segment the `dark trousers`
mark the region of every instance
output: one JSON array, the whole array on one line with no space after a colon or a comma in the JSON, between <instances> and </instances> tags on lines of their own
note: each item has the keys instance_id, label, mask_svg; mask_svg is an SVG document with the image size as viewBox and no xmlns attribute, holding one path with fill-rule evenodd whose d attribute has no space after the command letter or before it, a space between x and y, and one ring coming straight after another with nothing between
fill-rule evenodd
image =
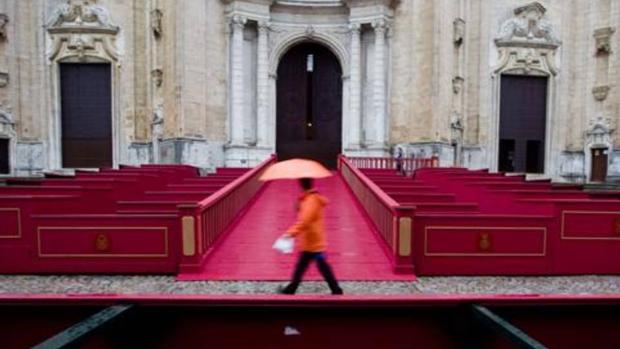
<instances>
[{"instance_id":1,"label":"dark trousers","mask_svg":"<svg viewBox=\"0 0 620 349\"><path fill-rule=\"evenodd\" d=\"M333 295L334 294L342 294L342 290L339 286L330 266L326 260L325 254L321 252L301 252L296 265L291 282L284 288L283 293L290 294L294 294L302 280L302 278L311 261L314 260L317 262L317 266L321 274L327 283Z\"/></svg>"}]
</instances>

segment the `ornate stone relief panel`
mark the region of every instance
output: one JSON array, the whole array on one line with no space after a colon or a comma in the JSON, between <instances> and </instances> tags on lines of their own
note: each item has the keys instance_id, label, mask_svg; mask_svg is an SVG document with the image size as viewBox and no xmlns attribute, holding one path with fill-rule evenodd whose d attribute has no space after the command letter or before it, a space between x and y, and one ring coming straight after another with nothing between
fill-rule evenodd
<instances>
[{"instance_id":1,"label":"ornate stone relief panel","mask_svg":"<svg viewBox=\"0 0 620 349\"><path fill-rule=\"evenodd\" d=\"M46 25L47 30L51 37L51 47L48 48L47 55L50 61L63 57L74 56L81 60L86 60L86 56L100 57L109 60L118 61L119 54L116 45L115 38L119 28L111 23L108 12L105 8L94 4L90 4L86 1L80 2L68 1L58 7L51 16Z\"/></svg>"},{"instance_id":2,"label":"ornate stone relief panel","mask_svg":"<svg viewBox=\"0 0 620 349\"><path fill-rule=\"evenodd\" d=\"M585 133L586 139L587 148L592 147L600 146L609 147L612 143L611 134L614 130L609 120L603 117L599 117L590 121L589 126Z\"/></svg>"},{"instance_id":3,"label":"ornate stone relief panel","mask_svg":"<svg viewBox=\"0 0 620 349\"><path fill-rule=\"evenodd\" d=\"M521 7L514 10L514 17L504 21L496 38L495 42L499 50L500 56L498 65L495 70L496 73L509 70L513 73L528 75L542 75L557 74L558 70L554 61L555 51L562 42L555 35L552 25L545 17L546 9L538 1Z\"/></svg>"}]
</instances>

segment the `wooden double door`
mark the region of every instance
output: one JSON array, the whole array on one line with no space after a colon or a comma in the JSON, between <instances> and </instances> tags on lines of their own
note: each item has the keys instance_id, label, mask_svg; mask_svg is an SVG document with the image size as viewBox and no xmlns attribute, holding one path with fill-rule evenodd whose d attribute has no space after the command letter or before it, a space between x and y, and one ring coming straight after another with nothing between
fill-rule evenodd
<instances>
[{"instance_id":1,"label":"wooden double door","mask_svg":"<svg viewBox=\"0 0 620 349\"><path fill-rule=\"evenodd\" d=\"M543 173L545 160L546 117L547 101L547 77L541 77L506 75L501 76L499 143L499 156L498 167L499 171L512 172Z\"/></svg>"},{"instance_id":2,"label":"wooden double door","mask_svg":"<svg viewBox=\"0 0 620 349\"><path fill-rule=\"evenodd\" d=\"M61 132L62 166L68 168L76 168L83 167L87 168L108 167L112 166L112 149L111 72L110 64L92 64L64 63L60 66L61 114Z\"/></svg>"},{"instance_id":3,"label":"wooden double door","mask_svg":"<svg viewBox=\"0 0 620 349\"><path fill-rule=\"evenodd\" d=\"M325 47L319 44L311 43L304 43L293 47L284 55L279 64L277 74L277 104L276 151L279 159L283 160L298 157L316 160L331 168L335 168L337 163L337 156L341 152L342 142L342 71L337 58Z\"/></svg>"}]
</instances>

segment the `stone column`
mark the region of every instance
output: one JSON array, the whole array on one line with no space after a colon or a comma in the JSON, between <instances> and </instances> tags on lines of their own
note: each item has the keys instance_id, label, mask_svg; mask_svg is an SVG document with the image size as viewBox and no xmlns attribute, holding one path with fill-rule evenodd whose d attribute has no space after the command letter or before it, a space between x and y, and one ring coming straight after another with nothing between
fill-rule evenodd
<instances>
[{"instance_id":1,"label":"stone column","mask_svg":"<svg viewBox=\"0 0 620 349\"><path fill-rule=\"evenodd\" d=\"M351 51L350 74L350 106L349 110L350 120L350 148L356 149L360 147L361 125L361 41L360 33L361 29L361 23L353 23L350 25L351 41Z\"/></svg>"},{"instance_id":2,"label":"stone column","mask_svg":"<svg viewBox=\"0 0 620 349\"><path fill-rule=\"evenodd\" d=\"M373 102L375 118L375 136L373 140L379 148L380 147L385 145L386 102L385 61L385 38L387 25L385 20L381 19L374 22L372 25L375 31L374 64L373 91Z\"/></svg>"},{"instance_id":3,"label":"stone column","mask_svg":"<svg viewBox=\"0 0 620 349\"><path fill-rule=\"evenodd\" d=\"M247 18L235 14L231 19L231 28L232 32L231 43L231 75L230 102L231 100L230 115L230 123L231 145L236 146L243 145L244 137L243 130L244 108L243 68L243 31Z\"/></svg>"},{"instance_id":4,"label":"stone column","mask_svg":"<svg viewBox=\"0 0 620 349\"><path fill-rule=\"evenodd\" d=\"M257 145L260 147L267 147L268 137L268 100L269 96L268 47L268 35L269 27L267 22L261 21L258 25L257 52L257 115Z\"/></svg>"}]
</instances>

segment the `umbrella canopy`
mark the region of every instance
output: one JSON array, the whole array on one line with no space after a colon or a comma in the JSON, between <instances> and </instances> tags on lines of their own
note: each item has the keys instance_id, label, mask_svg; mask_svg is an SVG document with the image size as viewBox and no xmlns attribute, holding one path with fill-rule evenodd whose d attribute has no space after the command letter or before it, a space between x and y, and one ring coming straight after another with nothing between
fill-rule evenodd
<instances>
[{"instance_id":1,"label":"umbrella canopy","mask_svg":"<svg viewBox=\"0 0 620 349\"><path fill-rule=\"evenodd\" d=\"M289 159L291 160L282 161L272 165L263 173L259 180L264 181L279 179L317 178L322 178L332 176L332 173L322 165L316 161L304 159Z\"/></svg>"}]
</instances>

